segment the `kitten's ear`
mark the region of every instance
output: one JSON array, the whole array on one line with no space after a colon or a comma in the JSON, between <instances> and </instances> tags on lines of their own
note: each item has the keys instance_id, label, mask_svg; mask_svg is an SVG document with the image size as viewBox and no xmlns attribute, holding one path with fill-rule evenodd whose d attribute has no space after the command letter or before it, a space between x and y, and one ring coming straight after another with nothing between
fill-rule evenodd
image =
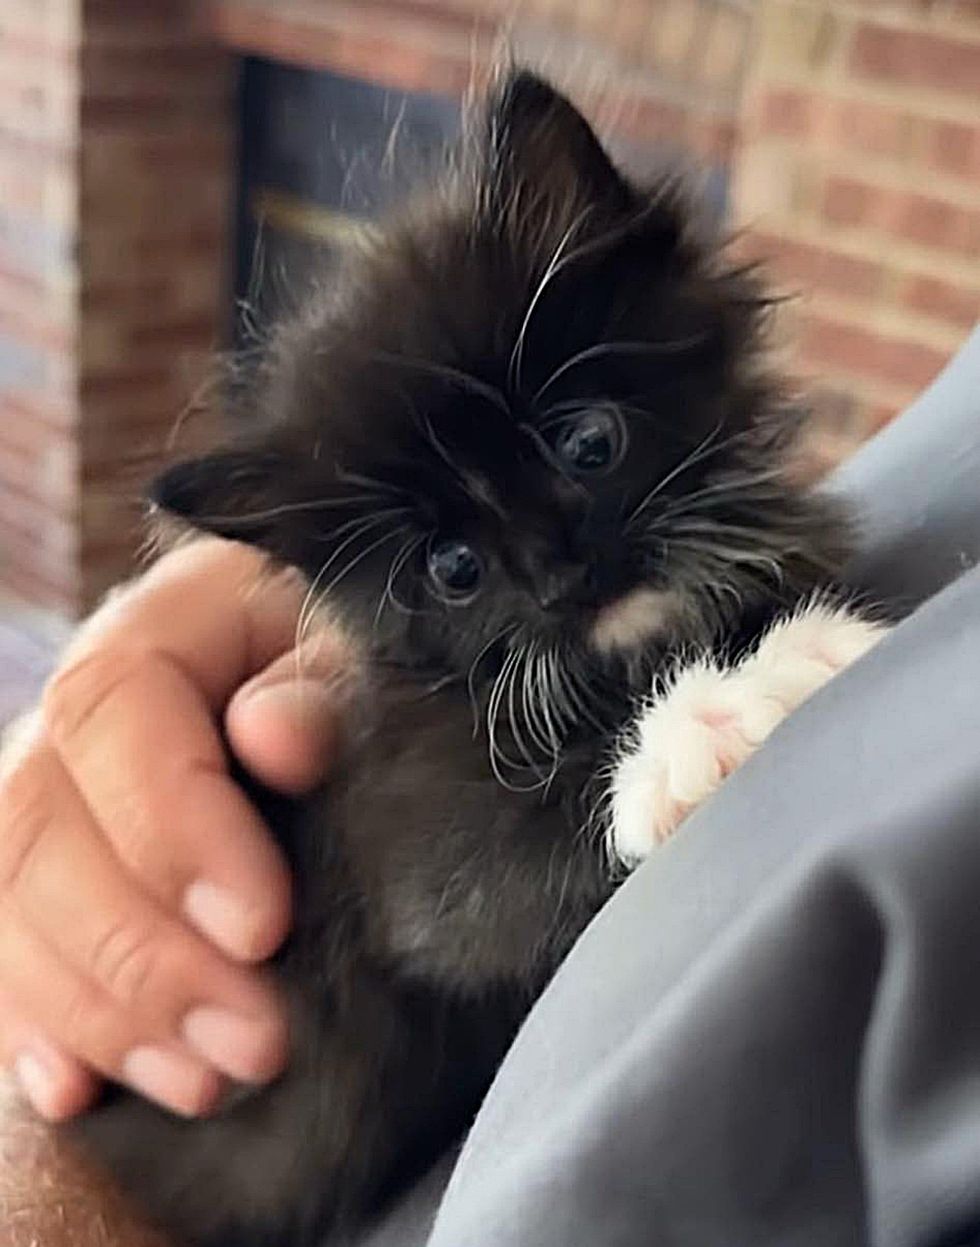
<instances>
[{"instance_id":1,"label":"kitten's ear","mask_svg":"<svg viewBox=\"0 0 980 1247\"><path fill-rule=\"evenodd\" d=\"M608 204L617 208L628 206L632 194L585 119L565 97L536 75L526 70L512 70L500 79L490 93L486 104L484 138L487 170L495 190L507 201L527 190L532 201L538 196L562 205Z\"/></svg>"},{"instance_id":2,"label":"kitten's ear","mask_svg":"<svg viewBox=\"0 0 980 1247\"><path fill-rule=\"evenodd\" d=\"M282 517L294 501L297 478L296 465L289 462L286 456L264 449L230 449L179 463L167 469L151 484L149 500L164 511L203 531L258 546L281 558L290 559Z\"/></svg>"}]
</instances>

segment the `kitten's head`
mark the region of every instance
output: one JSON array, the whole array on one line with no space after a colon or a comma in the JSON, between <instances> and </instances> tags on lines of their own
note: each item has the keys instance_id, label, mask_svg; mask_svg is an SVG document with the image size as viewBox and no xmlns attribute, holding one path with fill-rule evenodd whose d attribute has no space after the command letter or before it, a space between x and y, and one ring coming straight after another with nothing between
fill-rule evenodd
<instances>
[{"instance_id":1,"label":"kitten's head","mask_svg":"<svg viewBox=\"0 0 980 1247\"><path fill-rule=\"evenodd\" d=\"M791 485L780 468L790 417L759 365L758 338L764 301L751 275L725 270L716 252L697 239L675 183L635 187L616 170L581 115L537 77L517 71L496 85L443 185L410 213L390 223L350 260L344 277L271 343L264 371L262 433L226 450L170 469L155 487L158 504L203 529L255 544L302 570L361 638L387 659L469 679L472 686L551 703L529 714L528 734L545 743L583 714L604 676L621 682L649 678L649 663L679 645L710 640L761 600L796 596L836 571L840 533L833 515Z\"/></svg>"}]
</instances>

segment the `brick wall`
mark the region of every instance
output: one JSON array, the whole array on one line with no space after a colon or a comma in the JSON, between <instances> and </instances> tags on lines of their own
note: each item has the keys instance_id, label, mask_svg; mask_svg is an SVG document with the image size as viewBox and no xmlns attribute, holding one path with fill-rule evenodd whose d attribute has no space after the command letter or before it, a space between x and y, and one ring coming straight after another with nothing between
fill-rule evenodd
<instances>
[{"instance_id":1,"label":"brick wall","mask_svg":"<svg viewBox=\"0 0 980 1247\"><path fill-rule=\"evenodd\" d=\"M0 13L0 580L5 587L44 605L64 605L78 595L76 510L78 506L76 368L78 274L75 255L78 218L76 165L78 138L77 96L80 0L5 0Z\"/></svg>"},{"instance_id":2,"label":"brick wall","mask_svg":"<svg viewBox=\"0 0 980 1247\"><path fill-rule=\"evenodd\" d=\"M0 588L70 615L83 610L130 565L139 537L139 483L161 452L219 337L230 191L230 67L225 55L209 42L194 0L4 0L0 13Z\"/></svg>"},{"instance_id":3,"label":"brick wall","mask_svg":"<svg viewBox=\"0 0 980 1247\"><path fill-rule=\"evenodd\" d=\"M822 455L827 462L836 461L907 404L938 373L980 315L980 7L975 3L818 3L813 0L760 0L757 16L759 36L745 101L737 173L737 215L753 229L752 249L773 259L772 268L786 288L803 294L785 313L783 330L792 363L812 383L824 421Z\"/></svg>"},{"instance_id":4,"label":"brick wall","mask_svg":"<svg viewBox=\"0 0 980 1247\"><path fill-rule=\"evenodd\" d=\"M503 17L517 47L576 87L609 130L679 142L734 169L736 218L750 226L748 247L769 257L782 286L802 293L782 314L781 333L790 366L812 381L823 418L818 459L833 463L915 396L954 352L980 312L980 4L975 0L524 0L516 11L512 0L328 0L2 0L0 7L0 587L69 614L82 610L130 565L138 537L138 488L179 422L184 446L202 422L181 420L207 383L226 299L232 127L231 66L217 42L411 89L464 90L495 43L494 22Z\"/></svg>"},{"instance_id":5,"label":"brick wall","mask_svg":"<svg viewBox=\"0 0 980 1247\"><path fill-rule=\"evenodd\" d=\"M543 70L581 100L602 130L630 139L664 139L716 162L730 158L752 37L751 0L542 0L371 0L220 0L212 8L212 22L222 41L239 50L337 73L364 77L396 89L462 94L479 81L485 69L499 58L503 28L508 47L521 59Z\"/></svg>"},{"instance_id":6,"label":"brick wall","mask_svg":"<svg viewBox=\"0 0 980 1247\"><path fill-rule=\"evenodd\" d=\"M197 0L84 0L84 26L80 60L79 233L79 415L81 423L79 557L83 596L89 602L117 579L140 540L140 489L175 437L182 447L199 434L216 350L222 344L228 305L227 272L232 202L233 79L231 58L211 41Z\"/></svg>"}]
</instances>

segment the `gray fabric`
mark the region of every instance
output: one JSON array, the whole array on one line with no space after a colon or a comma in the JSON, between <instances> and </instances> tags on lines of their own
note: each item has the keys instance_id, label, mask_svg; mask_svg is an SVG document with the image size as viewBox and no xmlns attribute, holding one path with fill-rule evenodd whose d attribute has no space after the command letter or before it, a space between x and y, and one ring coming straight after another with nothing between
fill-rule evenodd
<instances>
[{"instance_id":1,"label":"gray fabric","mask_svg":"<svg viewBox=\"0 0 980 1247\"><path fill-rule=\"evenodd\" d=\"M464 1147L428 1238L428 1215L416 1200L413 1223L395 1216L377 1241L388 1247L673 1247L797 1247L916 1247L956 1241L980 1223L980 627L980 420L980 331L949 370L911 410L842 469L835 481L861 508L865 538L853 582L916 610L878 648L804 705L739 773L633 876L587 931L519 1034Z\"/></svg>"},{"instance_id":2,"label":"gray fabric","mask_svg":"<svg viewBox=\"0 0 980 1247\"><path fill-rule=\"evenodd\" d=\"M875 595L898 598L910 609L980 562L980 327L931 387L903 414L838 470L833 483L852 502L861 521L862 553L851 569L851 582Z\"/></svg>"}]
</instances>

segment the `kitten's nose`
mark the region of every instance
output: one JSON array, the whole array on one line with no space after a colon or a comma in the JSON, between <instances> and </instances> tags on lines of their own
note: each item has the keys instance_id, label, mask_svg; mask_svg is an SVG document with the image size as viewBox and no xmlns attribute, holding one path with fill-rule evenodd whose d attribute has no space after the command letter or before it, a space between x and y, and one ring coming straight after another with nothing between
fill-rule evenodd
<instances>
[{"instance_id":1,"label":"kitten's nose","mask_svg":"<svg viewBox=\"0 0 980 1247\"><path fill-rule=\"evenodd\" d=\"M580 565L568 563L553 565L541 573L536 586L535 596L542 609L549 610L563 603L571 601L580 596L588 575L588 569Z\"/></svg>"}]
</instances>

